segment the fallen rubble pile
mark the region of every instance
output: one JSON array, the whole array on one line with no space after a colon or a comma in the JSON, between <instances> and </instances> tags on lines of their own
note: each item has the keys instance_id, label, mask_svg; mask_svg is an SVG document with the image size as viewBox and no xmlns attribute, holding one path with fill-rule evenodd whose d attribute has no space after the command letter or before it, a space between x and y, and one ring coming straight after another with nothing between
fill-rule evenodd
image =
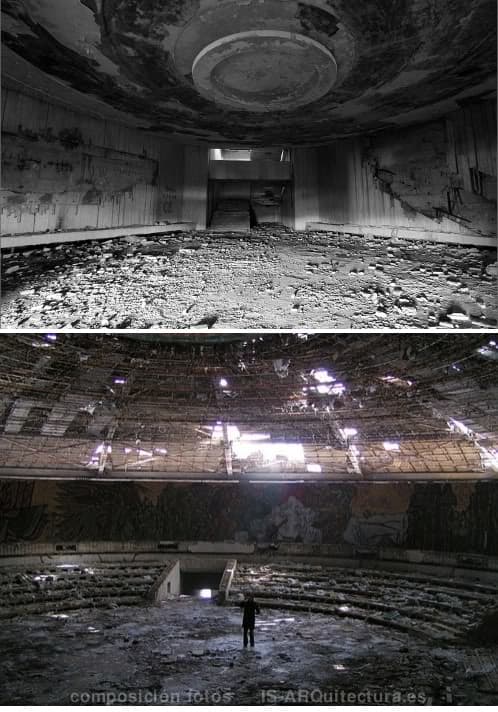
<instances>
[{"instance_id":1,"label":"fallen rubble pile","mask_svg":"<svg viewBox=\"0 0 498 712\"><path fill-rule=\"evenodd\" d=\"M181 232L166 236L126 237L103 241L65 244L2 253L2 326L6 328L162 328L189 329L204 324L205 318L215 319L216 328L428 328L495 328L498 322L495 251L451 245L354 235L291 231L284 227L265 225L249 232Z\"/></svg>"}]
</instances>

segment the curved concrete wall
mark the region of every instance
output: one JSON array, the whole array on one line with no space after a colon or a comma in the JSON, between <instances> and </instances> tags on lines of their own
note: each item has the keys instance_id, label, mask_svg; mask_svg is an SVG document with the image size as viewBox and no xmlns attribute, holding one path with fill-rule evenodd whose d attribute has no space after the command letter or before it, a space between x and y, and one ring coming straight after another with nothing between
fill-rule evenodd
<instances>
[{"instance_id":1,"label":"curved concrete wall","mask_svg":"<svg viewBox=\"0 0 498 712\"><path fill-rule=\"evenodd\" d=\"M163 541L238 542L238 547L303 546L312 553L315 547L330 547L326 555L376 552L388 548L395 551L409 549L445 552L465 552L477 555L496 555L498 551L498 481L438 483L276 484L184 484L123 482L109 483L66 481L26 481L0 480L0 543L7 545L22 543L33 545L48 543L75 545L79 542L158 542Z\"/></svg>"},{"instance_id":2,"label":"curved concrete wall","mask_svg":"<svg viewBox=\"0 0 498 712\"><path fill-rule=\"evenodd\" d=\"M190 213L190 205L183 206L184 174L192 148L174 144L148 133L23 94L13 89L4 89L2 93L2 156L3 178L0 199L2 234L44 233L50 231L97 229L153 224L157 221L175 222L182 219L183 209Z\"/></svg>"},{"instance_id":3,"label":"curved concrete wall","mask_svg":"<svg viewBox=\"0 0 498 712\"><path fill-rule=\"evenodd\" d=\"M317 151L320 221L333 225L336 230L386 235L386 228L396 231L402 236L427 237L438 235L461 236L466 245L472 242L464 237L475 235L477 244L489 244L478 241L480 236L496 236L496 111L494 99L467 106L439 121L406 127L398 127L365 137L340 140Z\"/></svg>"}]
</instances>

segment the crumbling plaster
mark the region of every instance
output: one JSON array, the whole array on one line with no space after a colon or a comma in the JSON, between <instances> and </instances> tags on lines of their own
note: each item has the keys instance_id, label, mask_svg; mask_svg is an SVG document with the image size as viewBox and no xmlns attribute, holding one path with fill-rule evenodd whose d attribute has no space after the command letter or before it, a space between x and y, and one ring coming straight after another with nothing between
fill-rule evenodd
<instances>
[{"instance_id":1,"label":"crumbling plaster","mask_svg":"<svg viewBox=\"0 0 498 712\"><path fill-rule=\"evenodd\" d=\"M129 122L183 139L260 144L288 144L319 143L412 120L422 110L433 116L458 108L457 99L493 91L496 67L495 46L495 5L489 0L443 0L436 4L418 0L379 0L360 4L337 0L244 2L203 0L187 0L168 3L140 0L24 0L20 2L4 1L4 42L8 51L4 72L11 83L27 77L24 59L31 67L31 82L36 86L36 73L59 80L60 90L52 83L52 91L66 95L68 88L91 109L104 106L128 118ZM238 31L273 29L304 34L328 48L338 60L338 79L332 90L313 104L271 116L241 111L228 111L198 94L190 76L192 61L202 47L221 36Z\"/></svg>"}]
</instances>

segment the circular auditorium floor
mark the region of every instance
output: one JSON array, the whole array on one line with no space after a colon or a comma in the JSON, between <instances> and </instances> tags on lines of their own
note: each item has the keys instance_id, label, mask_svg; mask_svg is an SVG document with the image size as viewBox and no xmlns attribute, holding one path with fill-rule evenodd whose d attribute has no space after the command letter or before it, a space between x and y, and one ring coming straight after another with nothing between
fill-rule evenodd
<instances>
[{"instance_id":1,"label":"circular auditorium floor","mask_svg":"<svg viewBox=\"0 0 498 712\"><path fill-rule=\"evenodd\" d=\"M498 322L498 305L496 299L496 250L406 240L294 231L274 225L243 233L192 232L153 238L133 237L2 252L2 327L7 328L168 328L175 329L222 328L494 328Z\"/></svg>"},{"instance_id":2,"label":"circular auditorium floor","mask_svg":"<svg viewBox=\"0 0 498 712\"><path fill-rule=\"evenodd\" d=\"M361 620L339 618L300 610L262 609L256 628L256 649L242 649L239 609L233 606L219 607L210 602L183 596L156 606L89 609L3 620L0 627L0 704L137 704L141 703L172 704L368 704L493 704L496 700L491 677L498 648L476 648L460 642L436 642Z\"/></svg>"}]
</instances>

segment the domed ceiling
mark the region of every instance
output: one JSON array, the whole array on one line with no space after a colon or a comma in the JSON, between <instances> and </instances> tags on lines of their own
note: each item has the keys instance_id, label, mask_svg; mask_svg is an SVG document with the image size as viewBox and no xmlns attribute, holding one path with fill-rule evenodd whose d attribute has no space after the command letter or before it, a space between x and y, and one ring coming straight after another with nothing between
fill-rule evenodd
<instances>
[{"instance_id":1,"label":"domed ceiling","mask_svg":"<svg viewBox=\"0 0 498 712\"><path fill-rule=\"evenodd\" d=\"M437 117L470 97L487 95L495 88L496 56L496 3L490 0L25 0L3 0L4 83L7 87L23 84L84 109L183 140L242 145L318 144L339 137Z\"/></svg>"}]
</instances>

